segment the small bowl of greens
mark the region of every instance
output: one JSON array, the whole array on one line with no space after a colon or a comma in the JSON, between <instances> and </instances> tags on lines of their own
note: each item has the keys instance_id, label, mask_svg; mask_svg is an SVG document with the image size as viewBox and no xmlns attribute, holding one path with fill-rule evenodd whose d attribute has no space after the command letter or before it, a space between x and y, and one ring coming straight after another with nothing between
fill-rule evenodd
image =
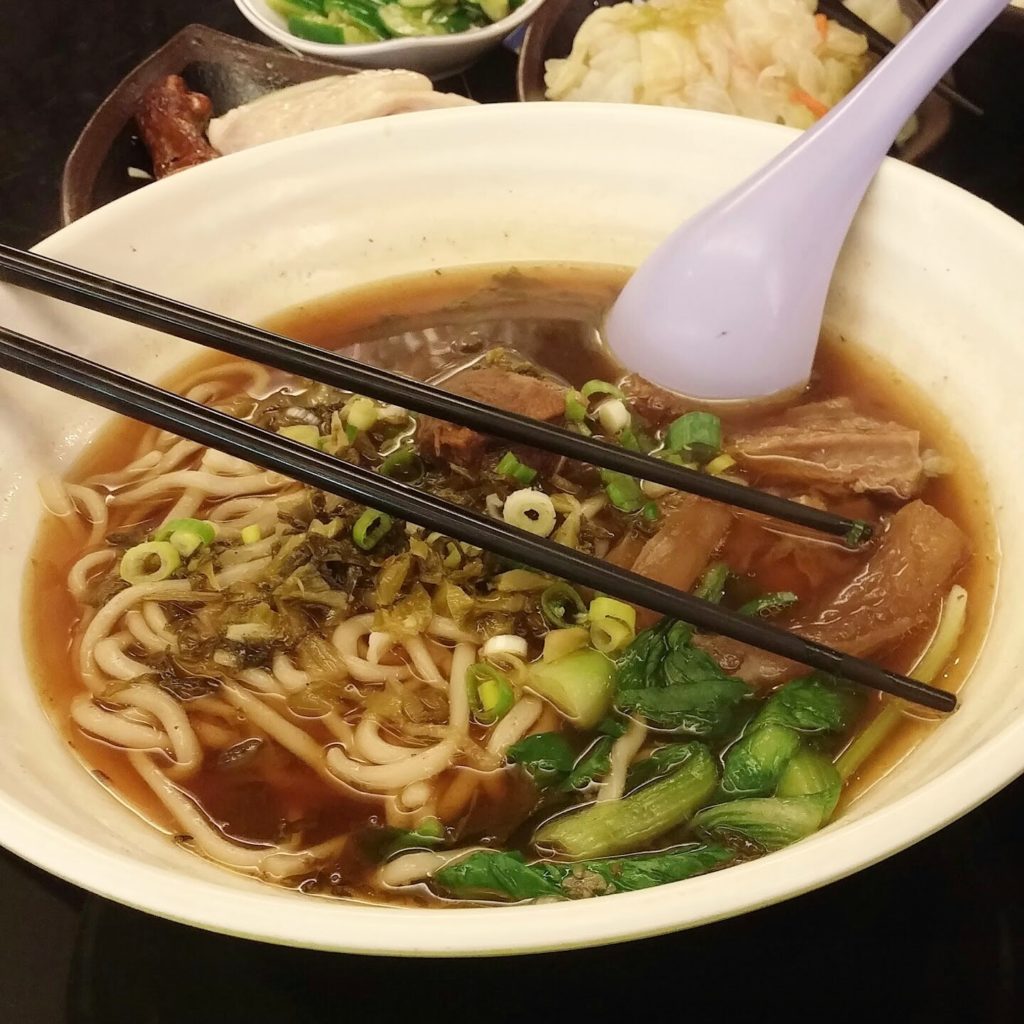
<instances>
[{"instance_id":1,"label":"small bowl of greens","mask_svg":"<svg viewBox=\"0 0 1024 1024\"><path fill-rule=\"evenodd\" d=\"M356 66L370 68L400 67L416 70L436 78L458 73L528 20L541 6L545 0L234 0L242 15L265 35L291 50Z\"/></svg>"}]
</instances>

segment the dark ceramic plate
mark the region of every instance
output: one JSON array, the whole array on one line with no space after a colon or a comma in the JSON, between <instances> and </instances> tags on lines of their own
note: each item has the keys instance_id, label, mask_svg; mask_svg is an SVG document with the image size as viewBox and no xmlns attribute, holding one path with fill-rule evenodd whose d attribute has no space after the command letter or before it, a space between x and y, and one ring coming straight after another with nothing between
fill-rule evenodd
<instances>
[{"instance_id":1,"label":"dark ceramic plate","mask_svg":"<svg viewBox=\"0 0 1024 1024\"><path fill-rule=\"evenodd\" d=\"M72 222L89 211L146 184L148 178L131 178L129 168L151 171L149 155L135 134L134 116L142 95L152 83L174 73L183 76L190 88L207 94L212 102L215 116L264 94L286 86L329 76L350 74L358 70L245 41L200 25L188 26L165 45L134 69L100 105L82 132L65 165L61 194L61 209L64 225Z\"/></svg>"},{"instance_id":2,"label":"dark ceramic plate","mask_svg":"<svg viewBox=\"0 0 1024 1024\"><path fill-rule=\"evenodd\" d=\"M548 0L529 23L520 52L517 81L519 99L525 101L541 101L545 100L544 69L547 60L569 56L575 36L586 17L598 7L611 5L622 0ZM914 136L898 150L898 156L908 162L917 162L934 149L946 136L952 121L951 104L932 93L919 110L919 127ZM917 0L900 0L910 19L917 21L925 14Z\"/></svg>"},{"instance_id":3,"label":"dark ceramic plate","mask_svg":"<svg viewBox=\"0 0 1024 1024\"><path fill-rule=\"evenodd\" d=\"M149 178L129 175L130 168L151 171L150 156L136 136L134 118L141 96L152 83L174 73L183 76L190 88L210 96L215 116L280 88L333 75L351 74L360 70L244 40L200 25L188 26L135 69L105 99L81 133L65 165L61 193L62 222L67 225L92 210L147 184ZM514 99L515 55L501 48L492 52L468 73L435 85L442 91L462 93L484 103Z\"/></svg>"}]
</instances>

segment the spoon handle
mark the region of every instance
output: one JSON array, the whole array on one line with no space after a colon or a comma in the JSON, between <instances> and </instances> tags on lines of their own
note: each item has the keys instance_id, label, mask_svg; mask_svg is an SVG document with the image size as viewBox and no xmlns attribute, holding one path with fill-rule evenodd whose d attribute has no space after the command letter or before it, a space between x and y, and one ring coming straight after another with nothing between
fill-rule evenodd
<instances>
[{"instance_id":1,"label":"spoon handle","mask_svg":"<svg viewBox=\"0 0 1024 1024\"><path fill-rule=\"evenodd\" d=\"M845 151L862 151L861 159L867 166L869 153L881 161L904 124L963 53L1006 7L1006 0L941 0L922 20L834 110L803 137L800 147L812 144L817 136L828 134L835 142L841 130L846 134L840 146ZM872 177L874 168L868 165L865 171Z\"/></svg>"}]
</instances>

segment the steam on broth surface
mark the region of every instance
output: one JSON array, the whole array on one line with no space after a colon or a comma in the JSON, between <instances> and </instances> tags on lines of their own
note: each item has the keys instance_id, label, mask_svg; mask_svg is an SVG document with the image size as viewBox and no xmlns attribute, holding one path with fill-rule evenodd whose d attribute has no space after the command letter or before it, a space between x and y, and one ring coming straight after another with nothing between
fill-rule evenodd
<instances>
[{"instance_id":1,"label":"steam on broth surface","mask_svg":"<svg viewBox=\"0 0 1024 1024\"><path fill-rule=\"evenodd\" d=\"M927 726L838 681L590 593L149 428L120 422L91 446L69 481L43 483L47 508L26 593L27 638L45 700L79 754L105 784L190 849L237 870L314 894L433 906L602 895L687 878L780 848L823 827L840 803L903 755ZM808 390L783 406L699 408L623 374L602 350L596 326L626 273L609 267L525 267L446 272L378 286L279 316L274 328L481 399L881 525L872 542L857 549L781 523L475 435L469 431L237 361L202 361L171 383L193 397L465 505L898 669L920 668L956 689L974 658L988 618L995 559L985 491L967 451L919 396L885 367L839 339L823 342Z\"/></svg>"}]
</instances>

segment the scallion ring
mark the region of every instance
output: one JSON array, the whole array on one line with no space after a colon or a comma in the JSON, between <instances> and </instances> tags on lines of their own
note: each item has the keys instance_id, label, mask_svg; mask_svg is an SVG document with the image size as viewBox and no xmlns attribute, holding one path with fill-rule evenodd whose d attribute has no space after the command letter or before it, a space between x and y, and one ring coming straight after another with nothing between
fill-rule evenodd
<instances>
[{"instance_id":1,"label":"scallion ring","mask_svg":"<svg viewBox=\"0 0 1024 1024\"><path fill-rule=\"evenodd\" d=\"M151 541L134 546L126 551L120 562L119 573L122 579L133 585L145 584L163 581L172 575L181 565L181 557L177 549L168 541Z\"/></svg>"},{"instance_id":2,"label":"scallion ring","mask_svg":"<svg viewBox=\"0 0 1024 1024\"><path fill-rule=\"evenodd\" d=\"M515 699L514 689L508 678L487 662L479 662L470 666L466 672L466 682L469 704L474 717L480 724L491 725L500 720L513 706Z\"/></svg>"},{"instance_id":3,"label":"scallion ring","mask_svg":"<svg viewBox=\"0 0 1024 1024\"><path fill-rule=\"evenodd\" d=\"M613 654L625 648L635 638L636 612L632 606L619 600L602 596L594 599L590 605L589 612L591 644L603 654Z\"/></svg>"},{"instance_id":4,"label":"scallion ring","mask_svg":"<svg viewBox=\"0 0 1024 1024\"><path fill-rule=\"evenodd\" d=\"M556 524L556 514L550 496L540 491L525 488L514 492L507 497L502 508L502 516L505 522L538 536L548 537Z\"/></svg>"},{"instance_id":5,"label":"scallion ring","mask_svg":"<svg viewBox=\"0 0 1024 1024\"><path fill-rule=\"evenodd\" d=\"M586 605L577 591L564 582L556 582L544 590L541 596L541 607L543 615L550 625L556 628L562 628L576 624L577 620L586 614Z\"/></svg>"},{"instance_id":6,"label":"scallion ring","mask_svg":"<svg viewBox=\"0 0 1024 1024\"><path fill-rule=\"evenodd\" d=\"M360 516L355 523L352 530L352 537L355 544L362 550L372 550L383 537L392 529L393 519L385 513L371 509L366 509Z\"/></svg>"},{"instance_id":7,"label":"scallion ring","mask_svg":"<svg viewBox=\"0 0 1024 1024\"><path fill-rule=\"evenodd\" d=\"M537 475L537 471L521 462L513 452L509 451L505 453L496 465L496 472L522 485L527 485L533 482Z\"/></svg>"},{"instance_id":8,"label":"scallion ring","mask_svg":"<svg viewBox=\"0 0 1024 1024\"><path fill-rule=\"evenodd\" d=\"M609 395L614 398L621 400L626 397L619 387L606 381L596 379L589 381L579 390L584 399L588 400L595 395Z\"/></svg>"}]
</instances>

